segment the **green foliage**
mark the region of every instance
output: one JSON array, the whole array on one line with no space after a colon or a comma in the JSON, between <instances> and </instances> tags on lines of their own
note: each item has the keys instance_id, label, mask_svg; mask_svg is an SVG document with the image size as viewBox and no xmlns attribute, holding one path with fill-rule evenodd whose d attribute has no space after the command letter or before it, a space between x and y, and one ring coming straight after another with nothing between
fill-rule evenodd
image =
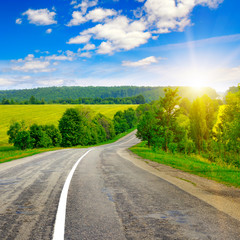
<instances>
[{"instance_id":1,"label":"green foliage","mask_svg":"<svg viewBox=\"0 0 240 240\"><path fill-rule=\"evenodd\" d=\"M157 124L156 114L152 111L147 111L143 113L139 121L139 123L137 127L137 137L144 141L148 141L147 142L148 147L157 145L156 144Z\"/></svg>"},{"instance_id":2,"label":"green foliage","mask_svg":"<svg viewBox=\"0 0 240 240\"><path fill-rule=\"evenodd\" d=\"M102 126L104 130L105 134L103 133L100 135L104 138L103 139L106 137L107 140L113 139L115 136L116 135L113 123L113 121L102 114L100 113L96 115L94 119L94 122L96 122ZM102 140L104 141L106 140Z\"/></svg>"},{"instance_id":3,"label":"green foliage","mask_svg":"<svg viewBox=\"0 0 240 240\"><path fill-rule=\"evenodd\" d=\"M32 146L33 142L32 139L30 135L29 131L23 130L21 131L19 131L16 136L14 140L14 146L22 150L29 148L32 148L33 144Z\"/></svg>"},{"instance_id":4,"label":"green foliage","mask_svg":"<svg viewBox=\"0 0 240 240\"><path fill-rule=\"evenodd\" d=\"M185 134L184 129L177 121L180 111L179 106L178 108L180 98L177 93L178 89L174 89L168 88L164 89L165 97L156 102L151 105L145 105L137 108L137 112L138 114L142 113L142 116L140 118L139 123L137 128L138 130L137 136L142 140L146 140L149 147L151 146L155 148L161 148L167 151L175 152L180 149L185 149L179 146Z\"/></svg>"},{"instance_id":5,"label":"green foliage","mask_svg":"<svg viewBox=\"0 0 240 240\"><path fill-rule=\"evenodd\" d=\"M33 143L33 147L36 148L45 148L53 145L51 137L43 130L43 126L35 124L34 124L30 126L30 130L29 130L31 138L32 138Z\"/></svg>"},{"instance_id":6,"label":"green foliage","mask_svg":"<svg viewBox=\"0 0 240 240\"><path fill-rule=\"evenodd\" d=\"M133 104L141 104L145 102L143 101L149 102L160 99L158 97L164 97L164 87L147 87L125 86L120 86L118 87L58 87L38 88L34 89L12 90L0 90L0 101L2 102L3 99L7 100L9 104L44 104L45 102L49 103L72 104L113 104L111 103L120 104L126 104L131 102ZM191 101L197 97L200 97L205 94L209 96L213 99L217 98L217 94L215 90L210 88L205 88L200 91L197 91L190 87L179 87L179 95L184 98L185 97L189 98ZM176 89L176 87L171 87L171 89ZM34 95L34 99L30 98Z\"/></svg>"},{"instance_id":7,"label":"green foliage","mask_svg":"<svg viewBox=\"0 0 240 240\"><path fill-rule=\"evenodd\" d=\"M129 127L128 129L133 128L137 123L137 118L135 110L133 108L129 108L126 110L124 110L123 114L123 118L126 119L127 123Z\"/></svg>"},{"instance_id":8,"label":"green foliage","mask_svg":"<svg viewBox=\"0 0 240 240\"><path fill-rule=\"evenodd\" d=\"M62 139L62 138L61 134L59 130L56 126L52 124L53 125L42 125L42 130L46 132L46 133L50 138L52 142L52 145L55 146L60 146Z\"/></svg>"},{"instance_id":9,"label":"green foliage","mask_svg":"<svg viewBox=\"0 0 240 240\"><path fill-rule=\"evenodd\" d=\"M194 141L199 152L203 150L204 134L205 136L207 131L206 118L206 114L204 106L202 101L200 101L202 100L198 98L193 102L190 114L190 120L191 132L191 136Z\"/></svg>"},{"instance_id":10,"label":"green foliage","mask_svg":"<svg viewBox=\"0 0 240 240\"><path fill-rule=\"evenodd\" d=\"M14 143L16 137L18 133L18 132L22 131L26 129L25 122L23 121L19 122L13 121L15 122L12 122L10 126L8 132L7 130L7 135L9 135L9 143Z\"/></svg>"},{"instance_id":11,"label":"green foliage","mask_svg":"<svg viewBox=\"0 0 240 240\"><path fill-rule=\"evenodd\" d=\"M80 110L75 108L70 108L65 111L65 112L62 117L59 121L59 129L62 135L62 146L66 147L79 145L83 145L85 142L84 138L89 138L89 132L87 126L87 119L81 113L80 115Z\"/></svg>"}]
</instances>

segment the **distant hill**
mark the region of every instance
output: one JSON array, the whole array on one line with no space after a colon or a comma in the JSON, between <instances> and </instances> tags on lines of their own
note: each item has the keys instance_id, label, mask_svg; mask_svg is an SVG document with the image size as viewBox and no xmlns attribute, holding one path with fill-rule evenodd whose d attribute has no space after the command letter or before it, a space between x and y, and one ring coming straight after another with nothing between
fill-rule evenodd
<instances>
[{"instance_id":1,"label":"distant hill","mask_svg":"<svg viewBox=\"0 0 240 240\"><path fill-rule=\"evenodd\" d=\"M80 98L97 98L95 97L104 98L112 97L115 98L120 98L136 96L140 94L144 96L146 101L149 102L153 100L158 100L159 98L164 96L164 87L146 87L126 86L104 87L92 87L94 86L84 87L75 86L73 87L67 87L57 87L37 88L33 89L13 90L0 90L0 101L5 98L10 100L11 99L19 101L29 100L32 95L39 100L43 99L48 102L55 100L64 99L72 99L74 100ZM215 99L218 95L214 89L210 88L204 88L199 91L193 88L189 87L179 87L179 95L182 97L186 97L190 100L194 100L197 96L201 96L206 93L210 98ZM175 86L170 88L176 88Z\"/></svg>"},{"instance_id":2,"label":"distant hill","mask_svg":"<svg viewBox=\"0 0 240 240\"><path fill-rule=\"evenodd\" d=\"M235 93L239 91L239 87L233 86L234 87L230 87L227 92L228 94L228 92Z\"/></svg>"}]
</instances>

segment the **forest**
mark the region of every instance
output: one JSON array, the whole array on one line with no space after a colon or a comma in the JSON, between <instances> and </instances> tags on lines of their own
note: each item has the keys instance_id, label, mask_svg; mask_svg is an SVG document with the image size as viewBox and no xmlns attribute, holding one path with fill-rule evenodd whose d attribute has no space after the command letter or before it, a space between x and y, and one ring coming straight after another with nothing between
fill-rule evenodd
<instances>
[{"instance_id":1,"label":"forest","mask_svg":"<svg viewBox=\"0 0 240 240\"><path fill-rule=\"evenodd\" d=\"M141 104L146 103L145 99L142 95L138 95L138 96L119 98L121 97L113 98L114 97L102 98L99 97L95 98L79 98L74 100L72 99L63 99L63 98L55 100L51 100L47 102L44 99L40 100L37 99L33 96L31 96L29 100L25 100L21 101L11 99L11 100L4 98L2 99L1 104L4 105L29 105L27 104L33 105L38 104L36 105L47 104Z\"/></svg>"},{"instance_id":2,"label":"forest","mask_svg":"<svg viewBox=\"0 0 240 240\"><path fill-rule=\"evenodd\" d=\"M140 105L137 109L137 114L140 118L137 128L138 129L137 136L144 141L146 141L147 146L155 150L160 149L166 152L177 153L181 153L186 155L197 154L207 159L212 162L223 163L235 166L240 168L240 86L234 89L233 93L229 91L225 98L225 104L219 100L212 100L209 96L205 95L198 97L190 103L189 99L179 97L178 93L178 89L173 90L169 88L165 89L165 96L156 101L146 104Z\"/></svg>"},{"instance_id":3,"label":"forest","mask_svg":"<svg viewBox=\"0 0 240 240\"><path fill-rule=\"evenodd\" d=\"M99 101L99 99L103 99L103 102L109 98L110 102L117 98L126 98L135 97L139 95L143 96L146 102L150 102L164 96L164 87L147 87L125 86L117 86L115 87L57 87L37 88L33 89L11 90L0 90L0 103L21 104L21 103L26 104L31 103L30 98L34 97L35 101L41 104L48 103L58 103L73 102L73 103L81 101L80 99L87 101ZM204 88L200 91L196 91L194 88L188 87L179 87L179 92L178 92L181 97L187 97L191 101L198 96L205 94L207 94L210 98L214 99L219 96L214 89L210 88ZM176 89L176 87L171 87L172 89ZM127 101L130 99L124 99Z\"/></svg>"}]
</instances>

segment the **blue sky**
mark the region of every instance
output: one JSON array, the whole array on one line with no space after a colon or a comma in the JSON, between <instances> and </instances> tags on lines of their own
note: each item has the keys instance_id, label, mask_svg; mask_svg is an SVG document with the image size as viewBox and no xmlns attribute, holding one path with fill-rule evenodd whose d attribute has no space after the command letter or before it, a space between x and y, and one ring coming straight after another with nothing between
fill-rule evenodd
<instances>
[{"instance_id":1,"label":"blue sky","mask_svg":"<svg viewBox=\"0 0 240 240\"><path fill-rule=\"evenodd\" d=\"M213 87L218 91L223 91L240 83L240 0L234 0L76 0L27 0L23 1L15 0L9 0L0 2L0 89L17 89L56 86L114 86L125 85L148 86L192 86L196 87L207 86Z\"/></svg>"}]
</instances>

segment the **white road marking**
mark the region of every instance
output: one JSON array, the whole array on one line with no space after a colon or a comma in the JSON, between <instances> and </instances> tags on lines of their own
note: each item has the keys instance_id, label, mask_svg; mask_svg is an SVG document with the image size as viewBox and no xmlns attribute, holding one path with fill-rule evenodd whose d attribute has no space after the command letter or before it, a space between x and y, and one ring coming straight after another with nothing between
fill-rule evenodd
<instances>
[{"instance_id":1,"label":"white road marking","mask_svg":"<svg viewBox=\"0 0 240 240\"><path fill-rule=\"evenodd\" d=\"M72 177L75 171L75 170L80 162L92 149L88 150L83 156L82 155L74 165L69 174L67 178L63 188L61 194L60 198L57 212L56 217L55 223L53 236L53 240L64 240L65 227L65 223L66 209L67 199L68 191Z\"/></svg>"}]
</instances>

